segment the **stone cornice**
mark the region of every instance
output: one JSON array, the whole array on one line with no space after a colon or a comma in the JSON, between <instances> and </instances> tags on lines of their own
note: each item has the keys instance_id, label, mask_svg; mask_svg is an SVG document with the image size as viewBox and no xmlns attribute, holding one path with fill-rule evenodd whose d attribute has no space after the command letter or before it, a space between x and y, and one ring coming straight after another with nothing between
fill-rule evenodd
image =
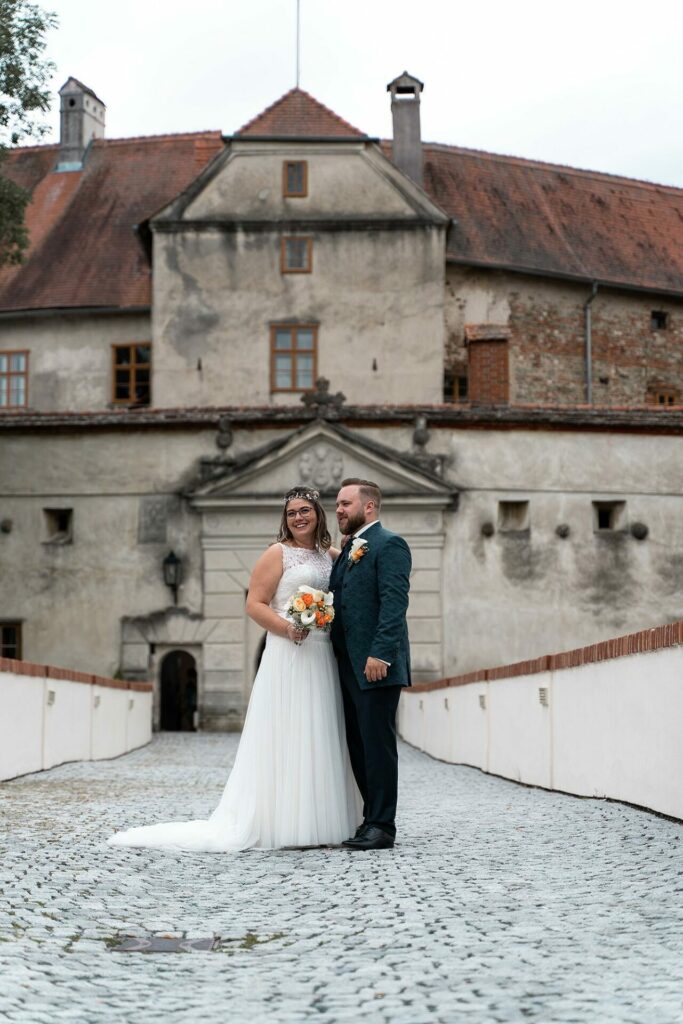
<instances>
[{"instance_id":1,"label":"stone cornice","mask_svg":"<svg viewBox=\"0 0 683 1024\"><path fill-rule=\"evenodd\" d=\"M683 407L661 409L646 407L639 408L512 406L472 406L464 405L380 405L346 406L328 418L348 428L377 427L413 427L417 416L426 417L430 430L443 429L587 431L666 434L683 434ZM39 432L98 430L218 429L220 420L228 420L233 426L253 429L292 428L313 422L317 414L298 405L288 406L240 406L158 409L123 409L81 412L37 412L29 410L0 413L0 432Z\"/></svg>"},{"instance_id":2,"label":"stone cornice","mask_svg":"<svg viewBox=\"0 0 683 1024\"><path fill-rule=\"evenodd\" d=\"M204 233L210 232L227 233L245 232L252 233L262 232L279 234L283 232L304 230L333 233L376 230L389 231L404 230L408 231L423 228L442 228L443 224L435 218L417 217L359 217L336 214L327 218L316 217L245 219L216 218L212 219L165 219L150 222L152 231L156 234L185 232Z\"/></svg>"}]
</instances>

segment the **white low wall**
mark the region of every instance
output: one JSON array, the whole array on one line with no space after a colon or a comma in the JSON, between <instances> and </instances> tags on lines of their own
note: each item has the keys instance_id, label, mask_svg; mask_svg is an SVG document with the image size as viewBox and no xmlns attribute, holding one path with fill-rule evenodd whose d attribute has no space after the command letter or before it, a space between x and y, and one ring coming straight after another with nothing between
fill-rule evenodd
<instances>
[{"instance_id":1,"label":"white low wall","mask_svg":"<svg viewBox=\"0 0 683 1024\"><path fill-rule=\"evenodd\" d=\"M68 761L113 758L148 743L152 735L152 684L112 680L0 658L0 781L49 768Z\"/></svg>"},{"instance_id":2,"label":"white low wall","mask_svg":"<svg viewBox=\"0 0 683 1024\"><path fill-rule=\"evenodd\" d=\"M567 655L548 656L549 669L523 673L500 677L505 669L482 671L478 680L447 680L403 690L399 710L398 728L403 739L440 760L474 766L514 781L585 796L614 798L683 819L683 647L679 644L649 651L591 661L589 652L583 665L554 668L553 661L567 662ZM655 631L644 631L624 640L647 636ZM584 650L595 654L598 645Z\"/></svg>"}]
</instances>

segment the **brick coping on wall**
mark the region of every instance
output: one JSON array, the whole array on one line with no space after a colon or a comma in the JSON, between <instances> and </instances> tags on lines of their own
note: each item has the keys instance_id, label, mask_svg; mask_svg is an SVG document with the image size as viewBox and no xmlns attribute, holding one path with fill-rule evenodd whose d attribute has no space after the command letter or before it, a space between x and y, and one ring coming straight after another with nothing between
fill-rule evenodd
<instances>
[{"instance_id":1,"label":"brick coping on wall","mask_svg":"<svg viewBox=\"0 0 683 1024\"><path fill-rule=\"evenodd\" d=\"M96 685L104 687L142 692L151 692L154 688L153 683L148 681L131 681L115 679L69 669L0 657L0 672L10 672L18 675L40 677Z\"/></svg>"},{"instance_id":2,"label":"brick coping on wall","mask_svg":"<svg viewBox=\"0 0 683 1024\"><path fill-rule=\"evenodd\" d=\"M566 669L640 653L644 653L683 644L683 619L673 623L659 626L571 650L493 668L482 669L432 682L418 683L405 690L407 694L534 674L561 669Z\"/></svg>"}]
</instances>

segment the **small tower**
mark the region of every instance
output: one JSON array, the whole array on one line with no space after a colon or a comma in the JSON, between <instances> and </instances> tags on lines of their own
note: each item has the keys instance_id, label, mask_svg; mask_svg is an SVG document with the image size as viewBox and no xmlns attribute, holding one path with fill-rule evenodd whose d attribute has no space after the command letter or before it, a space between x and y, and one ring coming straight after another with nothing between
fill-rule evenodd
<instances>
[{"instance_id":1,"label":"small tower","mask_svg":"<svg viewBox=\"0 0 683 1024\"><path fill-rule=\"evenodd\" d=\"M393 162L398 168L421 187L423 180L421 133L420 122L420 94L424 87L423 83L406 71L388 84L387 89L391 94L391 105L393 124Z\"/></svg>"},{"instance_id":2,"label":"small tower","mask_svg":"<svg viewBox=\"0 0 683 1024\"><path fill-rule=\"evenodd\" d=\"M91 140L104 137L106 107L94 92L75 78L70 77L58 92L61 98L60 111L60 148L57 171L81 170L84 153Z\"/></svg>"}]
</instances>

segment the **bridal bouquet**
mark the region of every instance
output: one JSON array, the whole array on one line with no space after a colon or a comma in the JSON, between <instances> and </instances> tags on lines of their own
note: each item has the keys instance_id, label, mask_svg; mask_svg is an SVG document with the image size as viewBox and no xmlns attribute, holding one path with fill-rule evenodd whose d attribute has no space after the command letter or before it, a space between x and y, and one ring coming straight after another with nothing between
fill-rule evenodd
<instances>
[{"instance_id":1,"label":"bridal bouquet","mask_svg":"<svg viewBox=\"0 0 683 1024\"><path fill-rule=\"evenodd\" d=\"M302 585L288 601L287 615L297 626L308 630L312 628L327 631L334 617L333 594Z\"/></svg>"}]
</instances>

